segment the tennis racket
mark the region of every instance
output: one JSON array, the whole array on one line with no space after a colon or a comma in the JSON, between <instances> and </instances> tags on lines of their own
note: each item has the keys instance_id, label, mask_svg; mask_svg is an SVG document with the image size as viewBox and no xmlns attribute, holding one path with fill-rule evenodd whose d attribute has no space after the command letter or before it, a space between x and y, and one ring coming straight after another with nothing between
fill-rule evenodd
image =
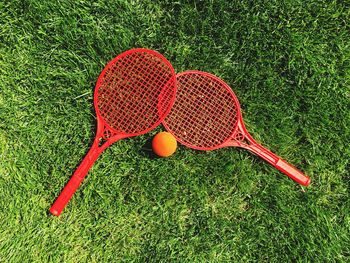
<instances>
[{"instance_id":1,"label":"tennis racket","mask_svg":"<svg viewBox=\"0 0 350 263\"><path fill-rule=\"evenodd\" d=\"M302 185L307 186L310 184L310 178L272 152L257 143L247 131L243 122L239 102L237 98L231 89L224 81L213 75L205 72L197 71L187 71L177 75L177 88L176 101L170 112L163 122L163 124L168 131L172 133L179 142L191 148L199 150L212 150L225 147L240 147L246 149L259 156L295 181Z\"/></svg>"},{"instance_id":2,"label":"tennis racket","mask_svg":"<svg viewBox=\"0 0 350 263\"><path fill-rule=\"evenodd\" d=\"M127 51L119 55L107 64L101 73L97 81L94 94L94 105L97 117L97 130L95 139L89 151L50 209L51 213L56 216L60 215L62 211L76 191L93 164L104 150L113 143L119 140L147 133L153 129L161 123L169 112L175 100L176 86L176 77L174 69L168 60L160 54L151 50L138 48Z\"/></svg>"}]
</instances>

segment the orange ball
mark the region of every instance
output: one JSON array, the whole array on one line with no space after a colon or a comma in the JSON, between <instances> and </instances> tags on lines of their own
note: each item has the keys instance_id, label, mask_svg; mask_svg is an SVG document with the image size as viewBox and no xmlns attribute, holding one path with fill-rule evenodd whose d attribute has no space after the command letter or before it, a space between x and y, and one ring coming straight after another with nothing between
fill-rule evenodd
<instances>
[{"instance_id":1,"label":"orange ball","mask_svg":"<svg viewBox=\"0 0 350 263\"><path fill-rule=\"evenodd\" d=\"M168 157L172 155L175 152L177 148L177 142L175 138L171 133L167 132L160 132L153 138L152 142L152 146L154 153L161 157Z\"/></svg>"}]
</instances>

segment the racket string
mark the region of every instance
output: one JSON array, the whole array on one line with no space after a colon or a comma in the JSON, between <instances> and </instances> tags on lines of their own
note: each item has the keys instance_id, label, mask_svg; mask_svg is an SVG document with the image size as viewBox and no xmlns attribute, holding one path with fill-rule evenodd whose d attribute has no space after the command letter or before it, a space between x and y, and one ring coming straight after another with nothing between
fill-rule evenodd
<instances>
[{"instance_id":1,"label":"racket string","mask_svg":"<svg viewBox=\"0 0 350 263\"><path fill-rule=\"evenodd\" d=\"M177 85L178 89L177 93L176 102L170 113L166 118L164 123L176 136L181 141L188 144L206 148L215 146L220 144L227 140L233 133L238 121L237 112L238 114L237 106L232 98L232 95L222 83L213 78L208 78L208 76L203 76L199 74L194 74L186 73L178 76L177 81Z\"/></svg>"},{"instance_id":2,"label":"racket string","mask_svg":"<svg viewBox=\"0 0 350 263\"><path fill-rule=\"evenodd\" d=\"M98 90L98 108L102 116L110 127L120 132L131 133L136 133L148 128L163 118L166 112L169 108L169 104L174 96L173 81L173 73L169 66L164 63L162 59L146 52L142 53L132 53L117 62L108 69L102 79L100 88ZM160 100L164 101L161 108L159 105ZM167 100L162 99L164 96Z\"/></svg>"}]
</instances>

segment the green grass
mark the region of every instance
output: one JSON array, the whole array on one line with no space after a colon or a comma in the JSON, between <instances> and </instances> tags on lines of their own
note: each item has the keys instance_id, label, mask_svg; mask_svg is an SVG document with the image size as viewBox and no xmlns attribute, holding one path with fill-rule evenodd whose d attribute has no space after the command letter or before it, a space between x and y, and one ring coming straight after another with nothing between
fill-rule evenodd
<instances>
[{"instance_id":1,"label":"green grass","mask_svg":"<svg viewBox=\"0 0 350 263\"><path fill-rule=\"evenodd\" d=\"M207 262L348 262L350 257L350 41L350 4L345 1L157 1L17 1L0 1L0 262L114 262L118 261ZM163 53L173 64L177 72L189 69L198 69L216 74L229 83L239 98L247 128L257 140L311 176L313 184L308 188L301 187L258 158L245 151L233 148L201 153L181 146L171 159L152 158L149 141L161 128L143 136L121 141L105 150L60 218L49 216L48 209L87 151L94 137L95 121L92 100L95 81L106 63L119 53L134 47L148 47Z\"/></svg>"}]
</instances>

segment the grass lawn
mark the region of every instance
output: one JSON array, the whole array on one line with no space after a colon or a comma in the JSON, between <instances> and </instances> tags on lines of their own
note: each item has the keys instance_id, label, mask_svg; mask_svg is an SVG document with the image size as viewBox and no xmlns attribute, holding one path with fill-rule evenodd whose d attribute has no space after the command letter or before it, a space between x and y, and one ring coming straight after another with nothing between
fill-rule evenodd
<instances>
[{"instance_id":1,"label":"grass lawn","mask_svg":"<svg viewBox=\"0 0 350 263\"><path fill-rule=\"evenodd\" d=\"M123 261L146 262L350 262L350 3L346 1L228 1L150 1L72 1L15 0L0 2L0 262L112 262ZM253 137L310 176L313 182L309 188L301 187L266 163L247 151L231 148L202 153L181 146L172 158L161 159L153 157L149 139L164 128L160 127L148 134L118 142L106 150L96 163L64 212L59 218L48 215L48 209L88 150L95 135L95 115L92 102L95 81L106 63L118 54L133 47L144 47L158 50L173 63L175 70L198 69L218 75L232 87L241 102L244 120Z\"/></svg>"}]
</instances>

